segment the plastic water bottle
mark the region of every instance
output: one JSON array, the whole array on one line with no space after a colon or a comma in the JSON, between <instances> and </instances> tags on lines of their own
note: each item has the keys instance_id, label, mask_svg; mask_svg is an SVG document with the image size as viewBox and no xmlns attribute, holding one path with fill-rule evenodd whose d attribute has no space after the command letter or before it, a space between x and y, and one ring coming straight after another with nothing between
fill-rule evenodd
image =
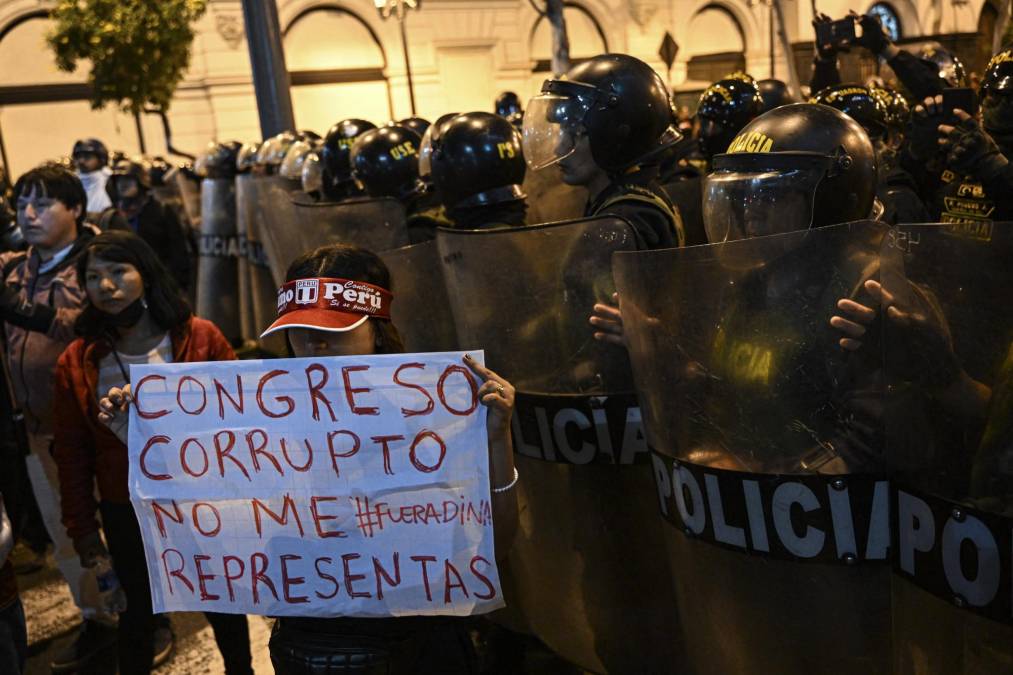
<instances>
[{"instance_id":1,"label":"plastic water bottle","mask_svg":"<svg viewBox=\"0 0 1013 675\"><path fill-rule=\"evenodd\" d=\"M125 611L127 607L127 597L112 566L110 558L102 556L98 558L92 567L98 587L100 603L104 610L110 613L120 613Z\"/></svg>"}]
</instances>

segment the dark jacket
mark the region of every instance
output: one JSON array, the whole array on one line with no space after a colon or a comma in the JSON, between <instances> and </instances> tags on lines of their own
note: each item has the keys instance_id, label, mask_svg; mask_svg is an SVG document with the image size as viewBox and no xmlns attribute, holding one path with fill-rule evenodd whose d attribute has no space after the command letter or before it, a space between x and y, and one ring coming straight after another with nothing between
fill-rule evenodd
<instances>
[{"instance_id":1,"label":"dark jacket","mask_svg":"<svg viewBox=\"0 0 1013 675\"><path fill-rule=\"evenodd\" d=\"M611 215L623 218L631 224L635 232L639 249L652 249L669 248L684 245L685 237L682 219L678 209L656 182L657 168L633 171L614 178L611 184L586 205L585 217Z\"/></svg>"}]
</instances>

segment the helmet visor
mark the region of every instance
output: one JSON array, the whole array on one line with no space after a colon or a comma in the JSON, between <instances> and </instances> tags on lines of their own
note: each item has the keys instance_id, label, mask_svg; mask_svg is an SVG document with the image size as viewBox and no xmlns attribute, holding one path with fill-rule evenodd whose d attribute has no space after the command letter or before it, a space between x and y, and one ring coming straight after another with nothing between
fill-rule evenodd
<instances>
[{"instance_id":1,"label":"helmet visor","mask_svg":"<svg viewBox=\"0 0 1013 675\"><path fill-rule=\"evenodd\" d=\"M812 221L814 195L824 171L813 168L795 169L743 171L720 170L707 175L704 186L703 219L709 243L718 243L808 229Z\"/></svg>"},{"instance_id":2,"label":"helmet visor","mask_svg":"<svg viewBox=\"0 0 1013 675\"><path fill-rule=\"evenodd\" d=\"M279 170L280 175L285 178L290 180L297 181L301 180L302 170L303 165L307 156L312 150L311 145L305 141L298 141L292 144L287 152Z\"/></svg>"},{"instance_id":3,"label":"helmet visor","mask_svg":"<svg viewBox=\"0 0 1013 675\"><path fill-rule=\"evenodd\" d=\"M523 118L522 146L525 159L531 170L540 170L558 162L574 152L577 140L583 131L583 123L589 104L580 98L549 93L544 93L531 100Z\"/></svg>"},{"instance_id":4,"label":"helmet visor","mask_svg":"<svg viewBox=\"0 0 1013 675\"><path fill-rule=\"evenodd\" d=\"M433 145L432 140L433 130L438 126L434 124L427 128L422 138L418 154L419 172L420 177L427 178L431 175L432 167L432 159Z\"/></svg>"}]
</instances>

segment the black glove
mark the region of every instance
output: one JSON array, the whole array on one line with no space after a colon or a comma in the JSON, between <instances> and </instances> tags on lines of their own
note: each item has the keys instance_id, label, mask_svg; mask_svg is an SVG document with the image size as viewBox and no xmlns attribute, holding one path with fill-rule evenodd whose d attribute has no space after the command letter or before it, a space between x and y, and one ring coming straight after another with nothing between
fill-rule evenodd
<instances>
[{"instance_id":1,"label":"black glove","mask_svg":"<svg viewBox=\"0 0 1013 675\"><path fill-rule=\"evenodd\" d=\"M859 19L859 24L862 30L861 36L855 38L855 43L866 48L874 54L878 55L889 46L891 42L883 30L878 18L870 15L862 15Z\"/></svg>"},{"instance_id":2,"label":"black glove","mask_svg":"<svg viewBox=\"0 0 1013 675\"><path fill-rule=\"evenodd\" d=\"M947 158L947 166L964 175L973 175L982 180L989 180L1000 174L1009 162L1001 152L995 142L981 127L975 118L971 118L961 122L946 136Z\"/></svg>"},{"instance_id":3,"label":"black glove","mask_svg":"<svg viewBox=\"0 0 1013 675\"><path fill-rule=\"evenodd\" d=\"M936 157L940 155L939 135L938 126L948 122L946 113L928 114L915 114L911 117L908 135L909 150L912 156L919 160L925 161Z\"/></svg>"},{"instance_id":4,"label":"black glove","mask_svg":"<svg viewBox=\"0 0 1013 675\"><path fill-rule=\"evenodd\" d=\"M832 43L824 45L819 44L818 39L814 42L817 53L817 57L821 60L828 61L836 61L838 52L836 46ZM814 29L819 25L832 23L833 20L827 15L820 13L816 17L812 22Z\"/></svg>"},{"instance_id":5,"label":"black glove","mask_svg":"<svg viewBox=\"0 0 1013 675\"><path fill-rule=\"evenodd\" d=\"M0 316L7 323L36 332L47 333L56 317L56 309L47 305L33 303L25 299L16 291L9 286L5 284L0 292Z\"/></svg>"}]
</instances>

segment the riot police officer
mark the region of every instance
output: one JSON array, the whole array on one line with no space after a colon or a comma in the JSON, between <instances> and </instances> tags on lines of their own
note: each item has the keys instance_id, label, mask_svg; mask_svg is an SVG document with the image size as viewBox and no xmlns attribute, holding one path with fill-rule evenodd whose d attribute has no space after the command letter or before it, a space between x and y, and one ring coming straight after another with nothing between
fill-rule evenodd
<instances>
[{"instance_id":1,"label":"riot police officer","mask_svg":"<svg viewBox=\"0 0 1013 675\"><path fill-rule=\"evenodd\" d=\"M88 197L87 212L96 215L101 213L111 206L105 190L109 174L109 154L105 145L98 138L79 139L73 146L72 157L76 170Z\"/></svg>"},{"instance_id":2,"label":"riot police officer","mask_svg":"<svg viewBox=\"0 0 1013 675\"><path fill-rule=\"evenodd\" d=\"M685 241L680 213L656 183L658 157L681 138L672 125L671 105L667 90L660 77L644 62L625 54L607 54L595 57L571 69L563 79L546 80L541 93L530 102L524 118L524 156L531 170L540 170L557 163L564 183L587 187L589 195L585 216L616 215L631 222L642 248L660 248L680 245Z\"/></svg>"},{"instance_id":3,"label":"riot police officer","mask_svg":"<svg viewBox=\"0 0 1013 675\"><path fill-rule=\"evenodd\" d=\"M137 234L162 256L167 267L173 274L181 289L185 291L191 287L191 261L186 238L176 213L153 198L147 168L138 160L122 159L113 165L112 172L106 187L108 195L116 210L119 217L107 220L108 229L129 229ZM231 163L234 171L235 156L233 152Z\"/></svg>"},{"instance_id":4,"label":"riot police officer","mask_svg":"<svg viewBox=\"0 0 1013 675\"><path fill-rule=\"evenodd\" d=\"M522 186L526 170L520 133L504 118L488 112L472 112L457 116L444 123L429 156L433 185L445 209L447 219L457 228L466 229L525 225L527 205Z\"/></svg>"},{"instance_id":5,"label":"riot police officer","mask_svg":"<svg viewBox=\"0 0 1013 675\"><path fill-rule=\"evenodd\" d=\"M912 177L896 164L896 152L903 140L902 122L898 118L898 110L889 111L887 105L892 96L882 89L878 95L871 90L858 84L843 84L830 87L818 93L812 98L811 102L827 105L843 112L860 124L869 136L875 149L877 162L877 198L883 209L878 219L891 224L929 221L928 211L917 193L917 187Z\"/></svg>"},{"instance_id":6,"label":"riot police officer","mask_svg":"<svg viewBox=\"0 0 1013 675\"><path fill-rule=\"evenodd\" d=\"M326 134L320 154L323 171L321 192L326 201L338 201L362 195L351 175L350 152L355 139L367 131L377 128L374 124L365 120L351 118L340 121L331 127Z\"/></svg>"},{"instance_id":7,"label":"riot police officer","mask_svg":"<svg viewBox=\"0 0 1013 675\"><path fill-rule=\"evenodd\" d=\"M506 119L520 129L523 122L523 110L520 98L514 91L503 91L497 97L495 103L495 110L496 114Z\"/></svg>"},{"instance_id":8,"label":"riot police officer","mask_svg":"<svg viewBox=\"0 0 1013 675\"><path fill-rule=\"evenodd\" d=\"M725 152L732 140L746 124L763 112L764 101L755 82L741 78L730 78L718 81L709 86L701 95L697 111L697 117L699 121L699 140L701 151L709 164L715 155Z\"/></svg>"},{"instance_id":9,"label":"riot police officer","mask_svg":"<svg viewBox=\"0 0 1013 675\"><path fill-rule=\"evenodd\" d=\"M421 137L411 129L403 126L394 125L368 131L358 138L352 147L351 153L352 175L370 197L376 198L389 197L400 201L405 204L410 241L415 244L435 238L435 227L450 224L441 214L441 210L428 203L426 188L419 176L418 150L421 145Z\"/></svg>"},{"instance_id":10,"label":"riot police officer","mask_svg":"<svg viewBox=\"0 0 1013 675\"><path fill-rule=\"evenodd\" d=\"M962 110L950 111L944 109L942 96L930 97L915 107L912 124L915 141L910 148L914 161L925 172L920 175L923 193L929 202L933 219L954 224L954 231L969 236L984 236L993 223L1013 219L1013 174L1008 161L1013 149L1013 49L1005 49L994 56L988 64L979 92L980 102L980 121Z\"/></svg>"}]
</instances>

